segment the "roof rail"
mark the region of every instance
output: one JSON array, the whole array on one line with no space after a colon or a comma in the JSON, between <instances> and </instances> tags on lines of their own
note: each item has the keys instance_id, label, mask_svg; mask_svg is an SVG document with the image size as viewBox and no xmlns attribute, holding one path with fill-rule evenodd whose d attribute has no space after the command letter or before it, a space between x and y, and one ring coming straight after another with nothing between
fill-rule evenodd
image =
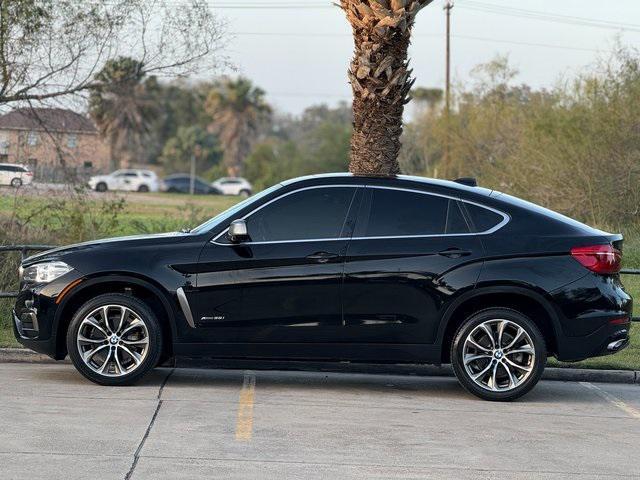
<instances>
[{"instance_id":1,"label":"roof rail","mask_svg":"<svg viewBox=\"0 0 640 480\"><path fill-rule=\"evenodd\" d=\"M455 183L457 183L468 186L472 187L476 187L479 185L478 184L477 180L473 177L462 177L454 180Z\"/></svg>"}]
</instances>

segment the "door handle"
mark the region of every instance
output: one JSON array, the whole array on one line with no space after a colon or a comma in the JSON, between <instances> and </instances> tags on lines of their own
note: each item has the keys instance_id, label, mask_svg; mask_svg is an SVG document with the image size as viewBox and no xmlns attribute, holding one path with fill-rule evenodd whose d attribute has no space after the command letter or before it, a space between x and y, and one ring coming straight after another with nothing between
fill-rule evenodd
<instances>
[{"instance_id":1,"label":"door handle","mask_svg":"<svg viewBox=\"0 0 640 480\"><path fill-rule=\"evenodd\" d=\"M450 258L458 258L471 255L471 252L467 250L463 250L455 247L451 248L449 248L445 250L438 252L438 255L443 256Z\"/></svg>"},{"instance_id":2,"label":"door handle","mask_svg":"<svg viewBox=\"0 0 640 480\"><path fill-rule=\"evenodd\" d=\"M308 260L312 260L318 263L327 263L331 260L338 259L339 255L331 253L325 252L316 252L316 253L309 255L306 257Z\"/></svg>"}]
</instances>

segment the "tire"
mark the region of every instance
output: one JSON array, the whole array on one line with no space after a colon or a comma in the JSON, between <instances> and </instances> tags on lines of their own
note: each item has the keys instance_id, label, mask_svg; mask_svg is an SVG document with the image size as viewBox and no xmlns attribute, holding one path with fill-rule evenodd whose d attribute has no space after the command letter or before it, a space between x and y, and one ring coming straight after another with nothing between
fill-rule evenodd
<instances>
[{"instance_id":1,"label":"tire","mask_svg":"<svg viewBox=\"0 0 640 480\"><path fill-rule=\"evenodd\" d=\"M80 307L73 317L67 332L66 341L70 358L78 371L88 379L100 385L115 386L130 385L135 383L148 373L158 364L162 351L162 335L160 326L154 313L145 303L129 295L114 293L100 295L90 300ZM106 307L108 322L105 329L104 313ZM124 317L123 323L119 322Z\"/></svg>"},{"instance_id":2,"label":"tire","mask_svg":"<svg viewBox=\"0 0 640 480\"><path fill-rule=\"evenodd\" d=\"M22 180L19 178L13 178L10 183L12 187L16 188L20 188L23 184Z\"/></svg>"},{"instance_id":3,"label":"tire","mask_svg":"<svg viewBox=\"0 0 640 480\"><path fill-rule=\"evenodd\" d=\"M239 196L245 198L249 197L251 194L252 193L248 190L244 189L239 192Z\"/></svg>"},{"instance_id":4,"label":"tire","mask_svg":"<svg viewBox=\"0 0 640 480\"><path fill-rule=\"evenodd\" d=\"M146 185L140 185L137 191L141 193L148 193L150 190L148 186Z\"/></svg>"},{"instance_id":5,"label":"tire","mask_svg":"<svg viewBox=\"0 0 640 480\"><path fill-rule=\"evenodd\" d=\"M491 308L474 313L458 328L451 346L451 359L454 372L459 382L466 390L480 398L493 401L511 401L521 397L530 391L539 381L545 368L547 355L544 337L535 323L529 318L518 311L506 308ZM494 337L492 341L489 336L490 331ZM466 354L467 366L464 359Z\"/></svg>"},{"instance_id":6,"label":"tire","mask_svg":"<svg viewBox=\"0 0 640 480\"><path fill-rule=\"evenodd\" d=\"M101 182L96 185L95 190L98 192L106 192L108 189L108 187L106 183L105 182Z\"/></svg>"}]
</instances>

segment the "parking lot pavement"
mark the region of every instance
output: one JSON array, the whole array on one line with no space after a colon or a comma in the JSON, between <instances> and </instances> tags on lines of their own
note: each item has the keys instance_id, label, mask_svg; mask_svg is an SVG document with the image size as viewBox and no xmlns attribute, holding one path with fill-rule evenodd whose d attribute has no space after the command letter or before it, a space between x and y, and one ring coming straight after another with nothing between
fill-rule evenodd
<instances>
[{"instance_id":1,"label":"parking lot pavement","mask_svg":"<svg viewBox=\"0 0 640 480\"><path fill-rule=\"evenodd\" d=\"M254 372L231 370L159 369L138 387L104 388L84 380L70 365L0 364L0 479L213 479L362 479L561 479L640 478L640 464L633 458L640 442L640 385L543 382L529 395L515 403L491 403L478 400L463 391L454 379L379 375L285 372Z\"/></svg>"}]
</instances>

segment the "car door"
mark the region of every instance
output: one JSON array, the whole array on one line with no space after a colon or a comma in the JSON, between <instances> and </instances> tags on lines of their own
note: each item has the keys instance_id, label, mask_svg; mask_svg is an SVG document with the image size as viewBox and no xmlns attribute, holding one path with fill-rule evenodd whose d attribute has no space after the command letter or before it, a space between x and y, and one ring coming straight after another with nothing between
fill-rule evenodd
<instances>
[{"instance_id":1,"label":"car door","mask_svg":"<svg viewBox=\"0 0 640 480\"><path fill-rule=\"evenodd\" d=\"M245 218L250 240L237 244L231 243L223 233L204 247L200 260L196 288L189 295L201 338L214 342L261 344L264 348L250 351L268 356L292 356L317 358L327 353L320 345L339 341L342 330L341 292L344 258L353 226L359 187L349 186L325 186L306 188L285 194L255 210Z\"/></svg>"},{"instance_id":2,"label":"car door","mask_svg":"<svg viewBox=\"0 0 640 480\"><path fill-rule=\"evenodd\" d=\"M345 265L345 278L343 295L345 328L344 340L356 344L385 344L395 351L391 354L411 357L416 352L428 354L428 349L421 346L434 342L444 306L450 297L460 289L474 284L480 271L483 252L480 240L470 231L457 199L425 192L383 187L368 187L358 217L356 229L348 249ZM371 355L381 355L381 350L369 349ZM421 345L413 351L408 345Z\"/></svg>"},{"instance_id":3,"label":"car door","mask_svg":"<svg viewBox=\"0 0 640 480\"><path fill-rule=\"evenodd\" d=\"M116 171L106 177L107 185L110 190L122 190L125 184L124 180L126 171Z\"/></svg>"}]
</instances>

